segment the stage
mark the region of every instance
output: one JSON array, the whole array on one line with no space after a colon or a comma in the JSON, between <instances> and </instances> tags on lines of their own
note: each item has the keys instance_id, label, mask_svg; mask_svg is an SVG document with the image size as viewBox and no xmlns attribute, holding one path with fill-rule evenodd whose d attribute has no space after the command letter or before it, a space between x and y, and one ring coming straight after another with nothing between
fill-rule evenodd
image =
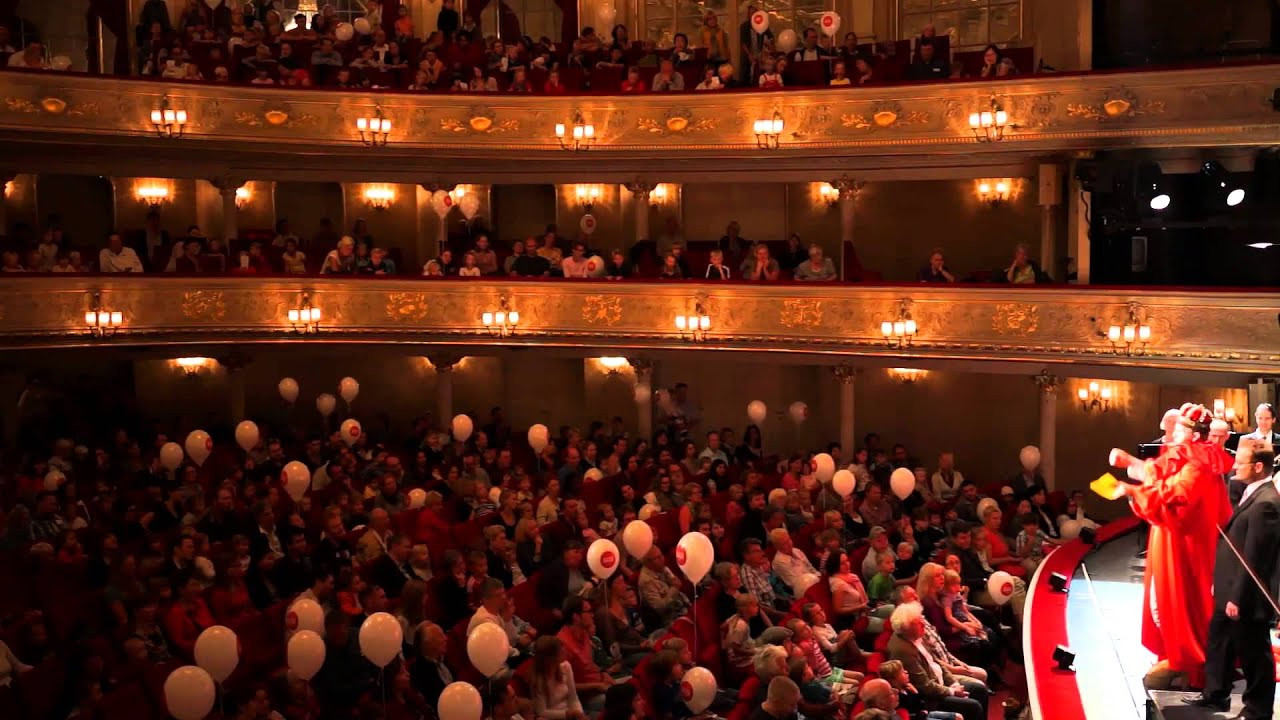
<instances>
[{"instance_id":1,"label":"stage","mask_svg":"<svg viewBox=\"0 0 1280 720\"><path fill-rule=\"evenodd\" d=\"M1076 679L1087 720L1141 720L1148 717L1148 695L1143 686L1143 676L1154 661L1154 656L1142 647L1140 640L1142 593L1142 561L1134 557L1141 535L1130 533L1108 543L1086 557L1073 578L1067 603L1067 630L1071 649L1076 655ZM1240 711L1239 691L1242 683L1238 683L1229 713L1216 714L1184 703L1196 694L1176 692L1153 692L1150 717L1160 720L1210 720L1232 718ZM1278 701L1276 716L1280 718L1280 705Z\"/></svg>"}]
</instances>

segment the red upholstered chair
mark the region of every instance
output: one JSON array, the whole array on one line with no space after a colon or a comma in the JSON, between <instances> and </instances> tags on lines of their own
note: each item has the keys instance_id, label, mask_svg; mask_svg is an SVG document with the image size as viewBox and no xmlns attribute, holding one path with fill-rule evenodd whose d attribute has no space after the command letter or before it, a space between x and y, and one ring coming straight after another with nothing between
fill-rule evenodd
<instances>
[{"instance_id":1,"label":"red upholstered chair","mask_svg":"<svg viewBox=\"0 0 1280 720\"><path fill-rule=\"evenodd\" d=\"M654 541L659 547L672 548L678 543L680 536L677 514L673 512L665 512L652 515L648 521L653 531Z\"/></svg>"},{"instance_id":2,"label":"red upholstered chair","mask_svg":"<svg viewBox=\"0 0 1280 720\"><path fill-rule=\"evenodd\" d=\"M753 674L745 680L739 692L738 702L727 716L725 720L747 720L756 704L756 697L760 692L761 683L758 677Z\"/></svg>"},{"instance_id":3,"label":"red upholstered chair","mask_svg":"<svg viewBox=\"0 0 1280 720\"><path fill-rule=\"evenodd\" d=\"M826 62L819 60L809 61L794 62L787 65L785 83L787 87L810 87L826 85Z\"/></svg>"},{"instance_id":4,"label":"red upholstered chair","mask_svg":"<svg viewBox=\"0 0 1280 720\"><path fill-rule=\"evenodd\" d=\"M52 718L53 709L65 691L66 674L62 661L48 659L27 672L18 675L14 682L19 701L26 712L25 717L34 718ZM24 717L21 712L14 717Z\"/></svg>"}]
</instances>

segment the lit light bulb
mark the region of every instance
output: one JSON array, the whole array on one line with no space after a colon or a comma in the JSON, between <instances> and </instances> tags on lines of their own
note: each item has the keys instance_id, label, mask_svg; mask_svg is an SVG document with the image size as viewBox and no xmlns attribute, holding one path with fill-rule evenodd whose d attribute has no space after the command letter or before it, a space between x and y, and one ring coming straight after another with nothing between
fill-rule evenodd
<instances>
[{"instance_id":1,"label":"lit light bulb","mask_svg":"<svg viewBox=\"0 0 1280 720\"><path fill-rule=\"evenodd\" d=\"M1083 388L1079 388L1077 393L1078 397L1081 401L1087 401L1089 397L1088 390L1082 387Z\"/></svg>"},{"instance_id":2,"label":"lit light bulb","mask_svg":"<svg viewBox=\"0 0 1280 720\"><path fill-rule=\"evenodd\" d=\"M296 309L290 309L287 314L288 316L288 321L292 324L298 324L300 321L300 311Z\"/></svg>"},{"instance_id":3,"label":"lit light bulb","mask_svg":"<svg viewBox=\"0 0 1280 720\"><path fill-rule=\"evenodd\" d=\"M1100 395L1103 400L1108 401L1112 398L1112 388L1108 386L1102 388Z\"/></svg>"},{"instance_id":4,"label":"lit light bulb","mask_svg":"<svg viewBox=\"0 0 1280 720\"><path fill-rule=\"evenodd\" d=\"M893 334L893 323L890 321L883 321L881 324L881 331L883 336L887 338Z\"/></svg>"},{"instance_id":5,"label":"lit light bulb","mask_svg":"<svg viewBox=\"0 0 1280 720\"><path fill-rule=\"evenodd\" d=\"M675 324L677 329L684 332L687 328L687 321L686 316L682 315L676 315L675 318Z\"/></svg>"},{"instance_id":6,"label":"lit light bulb","mask_svg":"<svg viewBox=\"0 0 1280 720\"><path fill-rule=\"evenodd\" d=\"M492 312L483 312L482 315L482 324L487 327L493 326L494 317Z\"/></svg>"}]
</instances>

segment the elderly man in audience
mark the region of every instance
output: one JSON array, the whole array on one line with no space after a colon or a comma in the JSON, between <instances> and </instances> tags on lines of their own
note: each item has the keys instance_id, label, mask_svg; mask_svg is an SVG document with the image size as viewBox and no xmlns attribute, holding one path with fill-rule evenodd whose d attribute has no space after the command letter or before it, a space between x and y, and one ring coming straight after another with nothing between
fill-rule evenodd
<instances>
[{"instance_id":1,"label":"elderly man in audience","mask_svg":"<svg viewBox=\"0 0 1280 720\"><path fill-rule=\"evenodd\" d=\"M968 688L940 664L923 643L924 631L923 610L919 604L907 603L896 607L890 619L893 633L886 648L889 659L901 662L913 685L924 699L929 709L956 712L963 716L964 720L985 720L987 693L984 686L973 685Z\"/></svg>"},{"instance_id":2,"label":"elderly man in audience","mask_svg":"<svg viewBox=\"0 0 1280 720\"><path fill-rule=\"evenodd\" d=\"M753 538L747 538L741 542L741 553L743 560L740 569L740 575L743 591L753 594L760 602L761 608L775 622L781 620L785 615L783 608L789 604L789 598L780 595L776 592L774 583L777 579L769 559L765 553L760 540Z\"/></svg>"},{"instance_id":3,"label":"elderly man in audience","mask_svg":"<svg viewBox=\"0 0 1280 720\"><path fill-rule=\"evenodd\" d=\"M811 244L808 249L808 259L798 264L793 272L796 280L803 281L833 281L837 279L837 273L831 259L823 257L822 248L815 244Z\"/></svg>"},{"instance_id":4,"label":"elderly man in audience","mask_svg":"<svg viewBox=\"0 0 1280 720\"><path fill-rule=\"evenodd\" d=\"M793 597L798 598L804 595L805 591L819 579L820 575L804 553L794 546L790 533L784 528L771 530L769 540L776 551L772 563L773 570L777 577L791 589Z\"/></svg>"},{"instance_id":5,"label":"elderly man in audience","mask_svg":"<svg viewBox=\"0 0 1280 720\"><path fill-rule=\"evenodd\" d=\"M137 254L133 249L124 245L123 237L119 233L113 232L107 236L108 245L99 252L99 271L108 273L129 272L141 273L144 269Z\"/></svg>"},{"instance_id":6,"label":"elderly man in audience","mask_svg":"<svg viewBox=\"0 0 1280 720\"><path fill-rule=\"evenodd\" d=\"M683 594L679 581L671 570L665 564L665 557L655 544L643 558L643 567L639 574L638 582L640 598L644 607L653 612L662 626L666 626L685 613L690 606L688 598Z\"/></svg>"}]
</instances>

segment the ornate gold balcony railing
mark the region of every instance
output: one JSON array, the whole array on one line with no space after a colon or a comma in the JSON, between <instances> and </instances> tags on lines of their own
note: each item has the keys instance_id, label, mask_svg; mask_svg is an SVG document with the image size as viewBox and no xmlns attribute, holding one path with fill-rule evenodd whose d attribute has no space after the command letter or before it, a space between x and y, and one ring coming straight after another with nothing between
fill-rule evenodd
<instances>
[{"instance_id":1,"label":"ornate gold balcony railing","mask_svg":"<svg viewBox=\"0 0 1280 720\"><path fill-rule=\"evenodd\" d=\"M48 142L95 143L97 158L116 152L136 158L139 146L151 148L161 157L195 148L218 149L220 163L266 166L273 154L291 158L296 168L323 158L332 171L332 155L351 158L340 170L393 172L400 161L420 173L426 161L465 157L472 171L486 170L485 161L510 163L512 150L558 160L544 167L600 165L598 155L612 155L620 164L631 158L712 155L718 158L816 156L827 158L891 154L899 158L1027 152L1038 153L1104 147L1244 145L1273 143L1280 118L1268 101L1280 81L1280 65L1262 64L1167 71L1047 75L1010 80L771 92L738 92L558 97L496 94L399 94L195 84L44 73L0 72L0 129L6 130L10 164L54 162ZM979 143L969 125L970 114L991 108L993 101L1009 115L1003 141ZM578 117L594 127L595 138L589 153L563 152L554 128ZM357 121L376 111L392 122L387 148L371 154L361 141ZM151 115L163 105L187 113L181 138L159 137ZM785 126L777 150L759 150L753 130L755 121L776 114ZM253 159L235 156L235 151L254 151Z\"/></svg>"},{"instance_id":2,"label":"ornate gold balcony railing","mask_svg":"<svg viewBox=\"0 0 1280 720\"><path fill-rule=\"evenodd\" d=\"M1273 372L1280 359L1280 294L1256 292L1202 292L1045 287L901 285L883 286L700 284L592 281L526 282L515 281L133 277L106 275L9 279L0 286L0 346L12 348L138 345L177 343L346 342L544 346L613 349L689 347L916 358L943 358L1159 367L1234 372ZM682 338L673 319L696 305L711 319L705 341L694 345ZM304 296L322 312L319 330L300 340L288 318ZM897 317L905 305L917 327L910 345L886 343L881 323ZM486 331L481 314L503 305L520 315L513 334L501 336ZM92 334L85 326L85 312L104 308L121 313L122 323L112 335ZM1136 319L1150 329L1146 342L1113 342L1108 328Z\"/></svg>"}]
</instances>

